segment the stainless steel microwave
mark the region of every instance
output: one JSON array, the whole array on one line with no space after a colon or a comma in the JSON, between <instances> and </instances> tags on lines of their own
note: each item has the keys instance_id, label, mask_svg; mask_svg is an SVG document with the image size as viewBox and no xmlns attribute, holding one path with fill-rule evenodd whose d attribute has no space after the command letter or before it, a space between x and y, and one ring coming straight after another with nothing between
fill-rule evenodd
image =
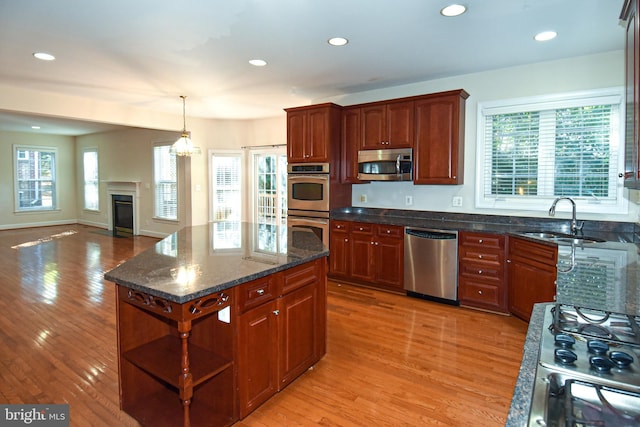
<instances>
[{"instance_id":1,"label":"stainless steel microwave","mask_svg":"<svg viewBox=\"0 0 640 427\"><path fill-rule=\"evenodd\" d=\"M364 150L358 151L358 179L365 181L413 181L413 160L411 147L402 149Z\"/></svg>"}]
</instances>

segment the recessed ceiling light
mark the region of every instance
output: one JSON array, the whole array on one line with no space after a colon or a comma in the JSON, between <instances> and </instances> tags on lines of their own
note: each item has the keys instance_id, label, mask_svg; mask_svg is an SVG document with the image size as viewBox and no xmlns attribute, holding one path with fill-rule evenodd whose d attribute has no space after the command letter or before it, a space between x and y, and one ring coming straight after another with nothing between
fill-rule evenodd
<instances>
[{"instance_id":1,"label":"recessed ceiling light","mask_svg":"<svg viewBox=\"0 0 640 427\"><path fill-rule=\"evenodd\" d=\"M55 56L52 55L47 53L41 52L35 52L37 53L33 53L33 56L38 59L46 61L50 61L55 60Z\"/></svg>"},{"instance_id":2,"label":"recessed ceiling light","mask_svg":"<svg viewBox=\"0 0 640 427\"><path fill-rule=\"evenodd\" d=\"M348 39L341 37L333 37L328 40L328 43L333 46L343 46L347 44L348 44Z\"/></svg>"},{"instance_id":3,"label":"recessed ceiling light","mask_svg":"<svg viewBox=\"0 0 640 427\"><path fill-rule=\"evenodd\" d=\"M30 127L33 128L31 129L37 130L41 129L41 127L36 125L34 125Z\"/></svg>"},{"instance_id":4,"label":"recessed ceiling light","mask_svg":"<svg viewBox=\"0 0 640 427\"><path fill-rule=\"evenodd\" d=\"M258 67L262 67L267 65L267 63L265 60L259 59L251 59L253 60L249 60L249 62L250 64Z\"/></svg>"},{"instance_id":5,"label":"recessed ceiling light","mask_svg":"<svg viewBox=\"0 0 640 427\"><path fill-rule=\"evenodd\" d=\"M548 41L554 39L557 35L558 34L554 31L546 31L538 33L533 38L537 41Z\"/></svg>"},{"instance_id":6,"label":"recessed ceiling light","mask_svg":"<svg viewBox=\"0 0 640 427\"><path fill-rule=\"evenodd\" d=\"M459 4L451 4L451 5L444 7L440 12L443 16L452 17L458 16L462 14L467 10L466 6Z\"/></svg>"}]
</instances>

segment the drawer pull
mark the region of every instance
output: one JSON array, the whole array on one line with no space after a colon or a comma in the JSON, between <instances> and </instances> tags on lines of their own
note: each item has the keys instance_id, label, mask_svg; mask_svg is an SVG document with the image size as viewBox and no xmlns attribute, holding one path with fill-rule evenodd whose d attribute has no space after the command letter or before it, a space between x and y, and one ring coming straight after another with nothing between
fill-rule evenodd
<instances>
[{"instance_id":1,"label":"drawer pull","mask_svg":"<svg viewBox=\"0 0 640 427\"><path fill-rule=\"evenodd\" d=\"M479 255L479 259L482 259L483 257L483 255Z\"/></svg>"},{"instance_id":2,"label":"drawer pull","mask_svg":"<svg viewBox=\"0 0 640 427\"><path fill-rule=\"evenodd\" d=\"M478 293L480 295L484 294L483 293L482 290L479 290Z\"/></svg>"},{"instance_id":3,"label":"drawer pull","mask_svg":"<svg viewBox=\"0 0 640 427\"><path fill-rule=\"evenodd\" d=\"M265 293L264 289L259 289L258 291L257 289L257 294L259 295L263 295Z\"/></svg>"},{"instance_id":4,"label":"drawer pull","mask_svg":"<svg viewBox=\"0 0 640 427\"><path fill-rule=\"evenodd\" d=\"M482 270L478 270L478 274L482 274L484 272Z\"/></svg>"},{"instance_id":5,"label":"drawer pull","mask_svg":"<svg viewBox=\"0 0 640 427\"><path fill-rule=\"evenodd\" d=\"M479 243L483 243L483 239L479 239Z\"/></svg>"}]
</instances>

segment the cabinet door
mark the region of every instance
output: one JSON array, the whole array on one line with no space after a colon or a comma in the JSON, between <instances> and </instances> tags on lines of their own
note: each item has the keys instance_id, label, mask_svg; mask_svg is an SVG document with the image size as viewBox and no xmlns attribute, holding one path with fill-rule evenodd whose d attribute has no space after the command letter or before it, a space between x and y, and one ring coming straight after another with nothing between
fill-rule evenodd
<instances>
[{"instance_id":1,"label":"cabinet door","mask_svg":"<svg viewBox=\"0 0 640 427\"><path fill-rule=\"evenodd\" d=\"M240 418L243 418L276 393L278 388L277 379L278 368L277 357L277 330L276 301L262 305L247 312L238 317L238 339L240 344L238 354L238 382Z\"/></svg>"},{"instance_id":2,"label":"cabinet door","mask_svg":"<svg viewBox=\"0 0 640 427\"><path fill-rule=\"evenodd\" d=\"M333 277L341 277L345 278L349 276L350 272L351 244L348 231L332 228L330 235L330 246L329 265L330 275Z\"/></svg>"},{"instance_id":3,"label":"cabinet door","mask_svg":"<svg viewBox=\"0 0 640 427\"><path fill-rule=\"evenodd\" d=\"M414 148L414 184L463 184L464 134L464 98L457 94L420 100L415 102L416 138Z\"/></svg>"},{"instance_id":4,"label":"cabinet door","mask_svg":"<svg viewBox=\"0 0 640 427\"><path fill-rule=\"evenodd\" d=\"M381 149L387 147L383 143L387 140L385 127L386 119L386 104L378 104L371 106L361 108L361 140L360 149Z\"/></svg>"},{"instance_id":5,"label":"cabinet door","mask_svg":"<svg viewBox=\"0 0 640 427\"><path fill-rule=\"evenodd\" d=\"M279 341L280 345L278 379L279 377L279 391L299 375L306 371L318 358L318 333L320 329L317 299L317 285L308 285L282 297L279 301L278 307Z\"/></svg>"},{"instance_id":6,"label":"cabinet door","mask_svg":"<svg viewBox=\"0 0 640 427\"><path fill-rule=\"evenodd\" d=\"M308 131L306 147L306 160L310 162L329 162L329 157L330 123L329 110L325 108L308 111L307 124Z\"/></svg>"},{"instance_id":7,"label":"cabinet door","mask_svg":"<svg viewBox=\"0 0 640 427\"><path fill-rule=\"evenodd\" d=\"M307 143L307 115L306 111L293 111L287 113L287 150L288 162L293 163L306 161L307 149L304 147Z\"/></svg>"},{"instance_id":8,"label":"cabinet door","mask_svg":"<svg viewBox=\"0 0 640 427\"><path fill-rule=\"evenodd\" d=\"M353 223L351 235L351 250L352 256L350 261L351 267L351 277L356 280L371 283L375 280L375 272L373 263L374 251L374 246L372 224L358 223Z\"/></svg>"},{"instance_id":9,"label":"cabinet door","mask_svg":"<svg viewBox=\"0 0 640 427\"><path fill-rule=\"evenodd\" d=\"M557 260L557 248L548 245L510 236L508 240L508 257L507 266L509 299L509 311L518 317L529 321L534 303L553 302L556 294Z\"/></svg>"},{"instance_id":10,"label":"cabinet door","mask_svg":"<svg viewBox=\"0 0 640 427\"><path fill-rule=\"evenodd\" d=\"M341 166L341 174L340 179L342 183L352 184L362 182L357 179L358 169L357 157L360 146L361 129L360 128L360 119L361 113L360 108L344 108L342 115L342 143Z\"/></svg>"},{"instance_id":11,"label":"cabinet door","mask_svg":"<svg viewBox=\"0 0 640 427\"><path fill-rule=\"evenodd\" d=\"M623 17L626 21L625 71L626 81L625 85L626 97L625 144L625 163L624 186L631 188L640 188L640 161L639 152L640 136L638 118L638 104L640 96L640 55L638 51L640 33L638 19L638 2L634 0L627 0L624 5Z\"/></svg>"},{"instance_id":12,"label":"cabinet door","mask_svg":"<svg viewBox=\"0 0 640 427\"><path fill-rule=\"evenodd\" d=\"M413 147L414 135L414 101L406 101L404 102L396 102L387 104L386 121L386 134L387 148L408 148Z\"/></svg>"},{"instance_id":13,"label":"cabinet door","mask_svg":"<svg viewBox=\"0 0 640 427\"><path fill-rule=\"evenodd\" d=\"M404 272L403 259L404 244L402 236L399 238L395 236L388 236L383 234L379 234L376 239L374 263L376 267L376 284L393 288L400 290L403 289L403 276Z\"/></svg>"}]
</instances>

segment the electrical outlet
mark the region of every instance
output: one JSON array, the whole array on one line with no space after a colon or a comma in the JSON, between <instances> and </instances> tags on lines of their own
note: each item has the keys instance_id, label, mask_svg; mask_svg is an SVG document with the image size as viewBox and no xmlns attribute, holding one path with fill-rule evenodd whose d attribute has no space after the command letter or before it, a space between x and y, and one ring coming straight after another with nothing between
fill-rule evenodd
<instances>
[{"instance_id":1,"label":"electrical outlet","mask_svg":"<svg viewBox=\"0 0 640 427\"><path fill-rule=\"evenodd\" d=\"M411 206L413 203L413 197L409 195L407 195L405 199L405 203L407 206Z\"/></svg>"},{"instance_id":2,"label":"electrical outlet","mask_svg":"<svg viewBox=\"0 0 640 427\"><path fill-rule=\"evenodd\" d=\"M361 194L363 195L360 195L360 202L365 203L367 202L367 196L365 194Z\"/></svg>"},{"instance_id":3,"label":"electrical outlet","mask_svg":"<svg viewBox=\"0 0 640 427\"><path fill-rule=\"evenodd\" d=\"M452 199L452 206L457 207L461 207L463 203L463 198L460 196L454 196Z\"/></svg>"}]
</instances>

